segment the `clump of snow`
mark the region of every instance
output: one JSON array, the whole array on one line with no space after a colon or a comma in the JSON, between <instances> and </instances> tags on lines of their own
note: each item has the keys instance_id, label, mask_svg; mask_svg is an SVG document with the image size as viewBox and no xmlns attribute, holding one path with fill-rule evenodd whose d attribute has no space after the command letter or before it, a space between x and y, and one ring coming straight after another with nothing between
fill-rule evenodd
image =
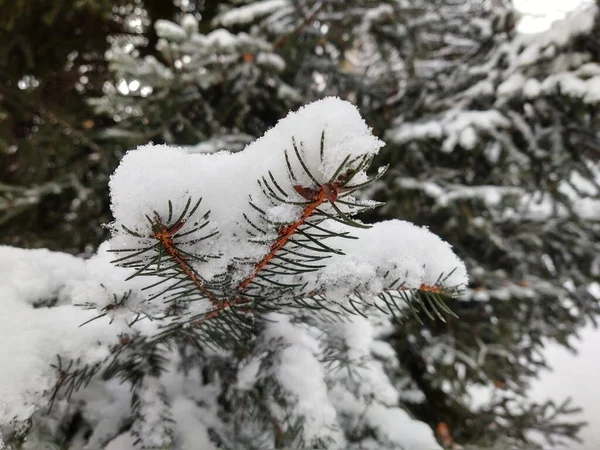
<instances>
[{"instance_id":1,"label":"clump of snow","mask_svg":"<svg viewBox=\"0 0 600 450\"><path fill-rule=\"evenodd\" d=\"M539 96L542 89L541 84L539 81L533 78L528 79L523 87L523 93L525 97L530 98L534 98Z\"/></svg>"},{"instance_id":2,"label":"clump of snow","mask_svg":"<svg viewBox=\"0 0 600 450\"><path fill-rule=\"evenodd\" d=\"M424 123L419 123L407 125L404 125L395 130L388 135L388 139L396 143L401 144L413 140L419 140L428 138L439 139L443 136L443 126L437 122L426 122Z\"/></svg>"},{"instance_id":3,"label":"clump of snow","mask_svg":"<svg viewBox=\"0 0 600 450\"><path fill-rule=\"evenodd\" d=\"M417 289L422 285L433 286L438 284L449 289L466 286L468 278L464 263L452 252L451 246L425 228L403 221L393 220L376 223L369 229L352 230L352 235L359 239L340 239L339 247L345 254L333 256L319 274L319 281L332 290L336 289L339 295L343 297L356 290L368 291L373 294L377 294L390 287L387 283L397 279L402 280L402 288Z\"/></svg>"},{"instance_id":4,"label":"clump of snow","mask_svg":"<svg viewBox=\"0 0 600 450\"><path fill-rule=\"evenodd\" d=\"M553 74L539 81L534 78L528 79L524 86L523 91L524 95L528 98L535 98L544 95L553 95L559 93L564 96L581 99L586 103L598 103L600 100L600 76L595 76L588 78L577 71L570 71ZM513 93L506 93L507 96L513 96Z\"/></svg>"},{"instance_id":5,"label":"clump of snow","mask_svg":"<svg viewBox=\"0 0 600 450\"><path fill-rule=\"evenodd\" d=\"M236 37L226 29L216 29L207 35L207 42L208 44L223 48L233 47L237 41Z\"/></svg>"},{"instance_id":6,"label":"clump of snow","mask_svg":"<svg viewBox=\"0 0 600 450\"><path fill-rule=\"evenodd\" d=\"M285 60L280 56L276 54L272 53L260 52L256 58L256 63L263 66L268 67L280 72L284 70L286 66Z\"/></svg>"},{"instance_id":7,"label":"clump of snow","mask_svg":"<svg viewBox=\"0 0 600 450\"><path fill-rule=\"evenodd\" d=\"M525 77L521 73L516 73L511 76L498 86L497 91L497 96L515 96L519 94L522 90L526 81Z\"/></svg>"},{"instance_id":8,"label":"clump of snow","mask_svg":"<svg viewBox=\"0 0 600 450\"><path fill-rule=\"evenodd\" d=\"M443 140L441 150L448 153L453 151L458 144L468 150L473 149L479 140L479 132L491 132L498 129L508 128L511 122L499 111L494 109L483 111L465 111L454 109L449 111L437 119L422 123L405 123L395 129L391 129L385 137L395 143L402 144L411 141L430 139Z\"/></svg>"},{"instance_id":9,"label":"clump of snow","mask_svg":"<svg viewBox=\"0 0 600 450\"><path fill-rule=\"evenodd\" d=\"M468 126L462 130L459 134L458 143L464 148L468 150L472 150L476 146L477 142L477 134L475 130L472 126Z\"/></svg>"},{"instance_id":10,"label":"clump of snow","mask_svg":"<svg viewBox=\"0 0 600 450\"><path fill-rule=\"evenodd\" d=\"M176 424L179 438L179 442L182 450L196 450L201 446L202 450L218 450L218 448L211 440L208 426L203 421L204 417L200 415L196 402L184 397L178 397L172 404L173 419ZM129 448L122 450L132 450Z\"/></svg>"},{"instance_id":11,"label":"clump of snow","mask_svg":"<svg viewBox=\"0 0 600 450\"><path fill-rule=\"evenodd\" d=\"M184 28L172 22L162 19L160 19L155 22L155 28L158 36L162 38L166 39L170 41L182 41L186 39L188 35Z\"/></svg>"},{"instance_id":12,"label":"clump of snow","mask_svg":"<svg viewBox=\"0 0 600 450\"><path fill-rule=\"evenodd\" d=\"M586 92L584 96L584 102L589 104L594 103L600 103L600 76L597 75L590 78L586 81Z\"/></svg>"},{"instance_id":13,"label":"clump of snow","mask_svg":"<svg viewBox=\"0 0 600 450\"><path fill-rule=\"evenodd\" d=\"M57 380L57 371L50 366L57 363L58 355L66 365L71 360L78 360L81 366L100 363L108 356L109 347L117 343L121 332L150 334L156 330L156 322L142 321L133 328L128 325L134 317L145 313L151 316L160 312L154 305L143 302L139 292L151 279L125 281L132 271L117 267L110 263L115 256L107 251L107 245L103 245L95 256L86 261L67 254L42 250L28 250L0 246L0 267L5 277L0 284L0 297L3 301L0 322L4 344L0 348L0 357L11 362L10 370L0 369L0 424L27 419L38 408L44 405ZM129 292L127 308L107 312L103 309Z\"/></svg>"},{"instance_id":14,"label":"clump of snow","mask_svg":"<svg viewBox=\"0 0 600 450\"><path fill-rule=\"evenodd\" d=\"M478 82L474 85L465 91L465 95L474 98L481 96L493 95L495 91L495 88L493 84L490 80L483 80Z\"/></svg>"},{"instance_id":15,"label":"clump of snow","mask_svg":"<svg viewBox=\"0 0 600 450\"><path fill-rule=\"evenodd\" d=\"M213 20L213 24L228 27L250 23L256 20L256 19L267 15L290 4L289 0L262 0L264 1L259 1L232 9L218 16Z\"/></svg>"},{"instance_id":16,"label":"clump of snow","mask_svg":"<svg viewBox=\"0 0 600 450\"><path fill-rule=\"evenodd\" d=\"M289 85L283 83L278 87L277 96L280 98L285 100L288 99L294 102L299 102L303 98L298 89L294 88Z\"/></svg>"},{"instance_id":17,"label":"clump of snow","mask_svg":"<svg viewBox=\"0 0 600 450\"><path fill-rule=\"evenodd\" d=\"M265 332L265 339L272 342L271 347L281 346L276 362L271 371L281 386L287 393L288 401L295 403L293 409L303 420L303 436L306 443L317 442L330 436L334 438L334 443L330 448L339 448L343 438L338 424L336 411L328 397L328 391L322 366L317 357L319 353L319 342L304 331L298 326L293 325L286 316L276 314L267 316L267 324ZM281 417L279 421L284 422L287 417ZM273 413L278 413L276 408Z\"/></svg>"},{"instance_id":18,"label":"clump of snow","mask_svg":"<svg viewBox=\"0 0 600 450\"><path fill-rule=\"evenodd\" d=\"M583 97L586 93L586 84L584 80L582 80L571 73L560 73L562 74L551 75L542 82L542 90L548 93L552 93L556 89L560 90L561 94L572 97Z\"/></svg>"},{"instance_id":19,"label":"clump of snow","mask_svg":"<svg viewBox=\"0 0 600 450\"><path fill-rule=\"evenodd\" d=\"M268 207L258 180L271 174L288 194L302 200L291 185L312 186L314 182L302 167L294 149L294 144L308 169L320 184L327 182L346 158L368 157L375 154L383 143L374 137L354 106L335 98L327 98L305 107L281 120L273 129L238 153L190 154L185 149L158 145L146 145L126 154L110 181L113 214L115 219L111 246L114 250L139 247L143 241L123 230L122 226L148 237L145 242L152 242L146 216L156 214L167 219L170 201L175 215L182 211L191 197L193 205L202 198L201 204L187 223L192 224L210 211L211 228L220 233L212 240L185 246L187 253L200 254L227 255L227 258L213 259L196 267L200 274L208 280L225 271L233 259L256 258L268 252L268 246L250 244L244 231L248 226L243 216L256 217L256 212L249 203L249 199ZM286 152L297 181L290 180L286 160ZM322 135L324 139L323 160L320 155ZM288 215L290 223L295 217Z\"/></svg>"},{"instance_id":20,"label":"clump of snow","mask_svg":"<svg viewBox=\"0 0 600 450\"><path fill-rule=\"evenodd\" d=\"M49 251L45 249L26 250L5 246L0 246L0 271L3 275L4 282L0 287L13 290L15 295L23 302L33 306L38 305L44 305L53 306L57 304L66 304L70 302L70 293L66 282L80 280L85 277L85 269L81 259L67 254Z\"/></svg>"},{"instance_id":21,"label":"clump of snow","mask_svg":"<svg viewBox=\"0 0 600 450\"><path fill-rule=\"evenodd\" d=\"M188 36L190 36L196 33L198 33L199 25L197 19L191 14L187 14L182 18L181 22L181 26L186 32Z\"/></svg>"},{"instance_id":22,"label":"clump of snow","mask_svg":"<svg viewBox=\"0 0 600 450\"><path fill-rule=\"evenodd\" d=\"M83 261L68 255L42 250L24 250L1 246L0 251L0 265L3 275L0 291L2 302L2 312L0 316L0 328L2 335L2 344L0 348L0 358L10 363L10 367L4 367L0 372L0 424L27 419L44 402L44 398L53 387L57 379L57 371L51 367L59 354L65 363L72 359L80 359L81 363L94 364L107 356L109 344L115 343L115 331L104 322L98 320L84 327L79 326L96 316L96 312L73 306L69 300L71 282L82 279L85 269Z\"/></svg>"},{"instance_id":23,"label":"clump of snow","mask_svg":"<svg viewBox=\"0 0 600 450\"><path fill-rule=\"evenodd\" d=\"M165 414L167 406L166 393L164 387L158 378L152 376L146 375L136 390L136 401L138 410L142 420L136 420L132 426L133 434L143 439L144 447L157 448L163 447L166 443L170 443L172 439L168 430L167 422L170 418L170 414Z\"/></svg>"},{"instance_id":24,"label":"clump of snow","mask_svg":"<svg viewBox=\"0 0 600 450\"><path fill-rule=\"evenodd\" d=\"M251 389L253 385L256 381L259 373L261 361L257 358L253 358L239 370L237 374L237 388L243 391Z\"/></svg>"}]
</instances>

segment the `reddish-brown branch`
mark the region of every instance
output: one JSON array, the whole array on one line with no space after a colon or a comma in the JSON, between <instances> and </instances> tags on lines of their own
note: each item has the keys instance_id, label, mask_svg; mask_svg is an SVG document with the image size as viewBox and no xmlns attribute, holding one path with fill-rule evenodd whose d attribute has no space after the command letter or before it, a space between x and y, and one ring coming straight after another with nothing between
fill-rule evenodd
<instances>
[{"instance_id":1,"label":"reddish-brown branch","mask_svg":"<svg viewBox=\"0 0 600 450\"><path fill-rule=\"evenodd\" d=\"M294 186L295 190L304 198L312 202L305 207L301 216L297 221L281 229L279 237L271 246L268 254L257 263L251 275L239 284L238 291L242 291L249 286L256 277L269 263L275 256L287 243L293 234L313 215L317 208L327 201L334 202L337 198L340 191L339 183L329 183L321 186L318 190L314 190L300 186ZM182 224L178 224L174 227L168 228L159 222L158 229L153 236L160 241L165 249L181 268L184 272L209 298L215 307L201 318L190 323L192 327L198 326L207 321L216 317L228 308L248 303L252 300L242 296L231 301L214 299L206 289L203 283L195 274L189 266L184 256L179 253L173 244L173 234L180 229Z\"/></svg>"},{"instance_id":2,"label":"reddish-brown branch","mask_svg":"<svg viewBox=\"0 0 600 450\"><path fill-rule=\"evenodd\" d=\"M269 263L276 255L287 243L292 236L314 213L316 209L320 206L331 196L329 192L331 188L324 184L314 195L311 203L304 208L303 213L297 221L285 227L283 227L277 240L271 246L269 253L257 263L253 272L250 276L240 283L237 289L241 291L249 286L256 277Z\"/></svg>"},{"instance_id":3,"label":"reddish-brown branch","mask_svg":"<svg viewBox=\"0 0 600 450\"><path fill-rule=\"evenodd\" d=\"M312 202L305 207L301 216L297 221L281 229L278 239L271 245L269 253L256 264L252 274L238 285L238 291L241 291L248 287L260 272L264 269L280 250L284 247L295 232L313 215L317 208L327 201L335 201L338 195L339 187L337 183L323 185L317 190L313 190L299 186L294 186L294 189L302 196ZM249 302L252 300L242 296L230 301L213 301L215 308L207 313L201 318L190 323L192 327L198 326L206 321L214 318L221 314L225 309L238 306ZM166 244L171 243L170 247L164 244L166 248L172 248L172 236L169 242L169 230L165 228L166 235L154 235L158 240L165 239ZM171 254L176 261L180 261L179 260Z\"/></svg>"},{"instance_id":4,"label":"reddish-brown branch","mask_svg":"<svg viewBox=\"0 0 600 450\"><path fill-rule=\"evenodd\" d=\"M438 294L443 292L441 287L438 284L432 285L421 284L418 290L422 292L425 292L434 293Z\"/></svg>"},{"instance_id":5,"label":"reddish-brown branch","mask_svg":"<svg viewBox=\"0 0 600 450\"><path fill-rule=\"evenodd\" d=\"M215 304L219 303L207 289L204 283L193 270L185 258L174 245L173 236L176 232L180 230L184 222L179 223L173 227L169 228L160 222L158 222L153 237L159 241L165 250L177 264L185 274L202 293L208 297L211 303Z\"/></svg>"},{"instance_id":6,"label":"reddish-brown branch","mask_svg":"<svg viewBox=\"0 0 600 450\"><path fill-rule=\"evenodd\" d=\"M315 190L300 186L293 186L297 193L310 202L304 209L302 214L298 220L291 224L281 228L279 236L271 246L269 252L256 264L252 274L241 282L238 287L239 293L247 288L259 274L273 259L282 248L287 244L289 240L306 221L314 214L318 207L327 201L332 202L336 201L341 189L338 183L328 183ZM208 311L203 317L189 323L193 328L216 317L226 309L248 303L252 300L242 295L230 301L216 299L206 288L205 284L196 274L188 263L185 256L181 254L175 246L173 240L174 235L180 230L184 223L182 222L170 228L158 221L153 235L186 275L209 299L214 306L212 310ZM440 285L430 285L422 284L418 290L423 292L442 293Z\"/></svg>"}]
</instances>

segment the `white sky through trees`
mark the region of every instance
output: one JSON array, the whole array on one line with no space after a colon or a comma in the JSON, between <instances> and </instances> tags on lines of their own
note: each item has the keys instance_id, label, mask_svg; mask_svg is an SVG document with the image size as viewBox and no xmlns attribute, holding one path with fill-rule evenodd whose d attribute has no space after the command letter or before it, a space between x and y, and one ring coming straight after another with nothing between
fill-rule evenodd
<instances>
[{"instance_id":1,"label":"white sky through trees","mask_svg":"<svg viewBox=\"0 0 600 450\"><path fill-rule=\"evenodd\" d=\"M548 28L553 21L563 18L566 13L591 0L513 0L514 5L523 15L519 26L519 30L524 33L534 33L542 31Z\"/></svg>"}]
</instances>

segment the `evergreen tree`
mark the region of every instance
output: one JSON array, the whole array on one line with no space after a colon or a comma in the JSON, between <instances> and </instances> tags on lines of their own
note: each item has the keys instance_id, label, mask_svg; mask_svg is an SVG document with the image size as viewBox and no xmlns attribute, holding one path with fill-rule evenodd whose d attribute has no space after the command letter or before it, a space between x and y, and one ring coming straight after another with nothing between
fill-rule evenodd
<instances>
[{"instance_id":1,"label":"evergreen tree","mask_svg":"<svg viewBox=\"0 0 600 450\"><path fill-rule=\"evenodd\" d=\"M200 33L198 21L189 13L178 24L165 20L158 20L155 25L158 38L156 55L139 56L131 46L125 49L119 44L114 45L109 56L110 67L116 78L114 85L105 91L105 95L92 101L98 113L118 117L118 123L104 132L104 137L133 145L150 141L180 144L206 143L207 139L227 143L238 149L272 125L293 105L298 103L299 98L280 78L279 74L286 65L281 57L272 51L271 44L260 37L241 32L234 34L225 29L217 29L205 34ZM283 97L281 101L272 101L279 96Z\"/></svg>"},{"instance_id":2,"label":"evergreen tree","mask_svg":"<svg viewBox=\"0 0 600 450\"><path fill-rule=\"evenodd\" d=\"M155 54L140 54L132 44L124 46L117 40L108 59L115 78L113 85L104 96L93 101L97 113L118 117L118 122L104 135L121 146L124 141L130 146L151 140L182 145L202 143L204 151L210 146L239 150L248 139L259 135L275 123L289 109L328 95L335 95L350 99L370 118L369 123L382 133L389 125L395 104L432 75L449 71L460 61L480 49L480 43L493 41L497 18L489 4L448 0L409 2L377 2L360 0L327 2L311 1L264 0L224 2L204 13L182 15L178 23L162 19L155 23L158 40Z\"/></svg>"},{"instance_id":3,"label":"evergreen tree","mask_svg":"<svg viewBox=\"0 0 600 450\"><path fill-rule=\"evenodd\" d=\"M230 58L197 71L195 65L177 67L174 57L160 57L161 63L174 81L165 82L155 75L147 78L160 85L139 113L138 124L120 123L118 130L149 130L140 123L156 111L168 115L153 122L185 130L186 119L193 130L218 129L213 138L199 144L197 151L238 150L246 139L300 99L312 99L331 94L349 98L358 105L370 124L393 143L380 157L392 166L393 182L379 183L370 191L388 204L369 218L405 217L430 227L457 244L475 276L467 295L452 305L465 320L449 326L438 321L423 328L417 321L390 337L410 378L403 381L413 394L405 400L415 415L439 430L441 442L486 445L532 445L529 431L541 431L546 438L574 435L581 424L564 422L562 414L574 410L567 404L529 404L523 400L529 381L545 363L538 353L547 338L564 344L598 305L586 288L594 276L593 245L597 230L593 214L584 221L570 207L586 201L563 193L572 176L579 178L579 188L586 179L587 195L593 195L594 168L589 166L597 147L590 142L587 156L558 144L546 156L540 155L556 135L556 123L565 123L559 118L567 113L574 127L562 137L574 145L585 135L580 124L592 121L593 111L583 107L572 113L563 95L543 98L561 115L548 119L548 106L534 105L522 93L524 77L541 81L563 67L565 58L580 59L579 64L595 60L593 48L585 57L579 51L595 39L590 23L571 38L559 24L546 36L536 36L530 42L515 33L516 14L506 2L326 2L248 1L222 3L207 24L196 26L189 15L178 24L159 24L159 53L176 53L181 60L200 61L206 44L212 35L231 36ZM244 92L245 108L235 108L236 125L218 116L227 93L211 94L221 86L211 82L223 79L229 93ZM234 43L250 35L264 53L261 59L279 60L275 74L259 64L257 49L233 50ZM111 66L126 79L144 79L144 61L133 58L129 64L117 61ZM469 406L473 386L486 386L495 392L493 400L477 410ZM553 216L554 199L561 200L562 213L539 233L539 225ZM182 85L192 95L168 96L162 86ZM168 133L158 140L189 145L194 139ZM204 107L207 115L175 116L168 111L186 112L191 108ZM267 94L259 82L270 82L269 115L261 109ZM102 105L118 105L132 101L122 92ZM265 120L253 128L244 118L247 114ZM173 98L176 105L162 110L165 97ZM243 73L257 73L256 78L244 78ZM224 103L237 104L235 96ZM542 198L542 208L532 209Z\"/></svg>"},{"instance_id":4,"label":"evergreen tree","mask_svg":"<svg viewBox=\"0 0 600 450\"><path fill-rule=\"evenodd\" d=\"M597 6L593 5L576 12L540 36L514 36L509 25L505 34L496 34L496 45L444 77L425 83L414 103L398 106L398 121L385 134L391 145L385 156L391 165L392 183L381 184L376 198L390 200L382 211L384 217L404 217L429 227L453 243L465 259L472 275L470 290L450 305L461 319L442 326L433 322L426 329L399 327L396 347L427 399L413 411L433 426L447 427L458 442L472 442L484 446L535 445L526 429L539 431L549 438L552 434L572 436L578 426L563 423L554 413L571 410L568 404L529 404L526 390L541 367L546 366L541 352L547 341L569 346L568 339L590 318L595 319L600 304L591 284L598 281L600 229L598 117L599 66ZM490 403L472 411L469 396L473 385L487 386L494 392Z\"/></svg>"},{"instance_id":5,"label":"evergreen tree","mask_svg":"<svg viewBox=\"0 0 600 450\"><path fill-rule=\"evenodd\" d=\"M440 449L430 427L411 418L401 405L399 379L408 377L386 338L393 329L393 319L423 313L441 318L450 314L443 299L458 295L468 280L465 268L449 245L427 230L397 219L368 226L350 217L378 204L357 199L354 192L383 176L383 169L368 177L369 164L382 145L350 103L330 98L313 103L283 119L262 137L238 153L199 154L163 145L146 145L126 154L111 179L112 239L88 262L65 254L1 247L9 279L0 285L6 314L0 316L3 343L0 358L13 361L12 370L0 372L2 432L9 444L23 450L48 448L99 449L126 429L143 449L315 449ZM49 415L35 409L49 399L52 409ZM18 424L33 414L33 427Z\"/></svg>"}]
</instances>

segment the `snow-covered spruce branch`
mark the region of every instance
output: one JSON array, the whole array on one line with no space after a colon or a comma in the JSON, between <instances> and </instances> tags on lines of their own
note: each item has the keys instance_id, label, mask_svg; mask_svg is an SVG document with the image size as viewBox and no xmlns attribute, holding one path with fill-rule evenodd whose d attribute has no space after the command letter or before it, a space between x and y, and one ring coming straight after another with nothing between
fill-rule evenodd
<instances>
[{"instance_id":1,"label":"snow-covered spruce branch","mask_svg":"<svg viewBox=\"0 0 600 450\"><path fill-rule=\"evenodd\" d=\"M378 340L388 333L391 318L422 311L432 319L450 313L442 297L456 295L467 283L466 269L447 244L427 230L398 220L367 226L351 216L379 204L355 198L354 192L385 174L383 169L371 178L366 171L382 144L370 131L352 104L330 97L307 106L281 120L273 129L238 153L199 154L161 145L146 145L126 154L110 182L113 215L112 238L86 263L68 258L68 265L77 266L22 294L24 279L15 278L5 289L8 300L10 321L40 324L47 313L52 319L38 330L24 330L7 325L10 333L30 332L14 371L0 384L7 394L0 422L24 420L50 396L55 404L86 396L85 386L113 378L132 387L128 426L143 448L213 448L359 448L369 442L379 448L438 449L430 429L410 418L398 405L398 393L384 369L396 359L390 345ZM21 273L38 273L28 252L2 249L23 261ZM90 441L106 443L125 425L121 422ZM55 344L45 342L42 354L36 344L59 326ZM55 291L56 301L35 309L31 306ZM59 308L76 313L53 317ZM372 355L376 345L386 362ZM36 373L35 382L20 381ZM187 421L181 421L182 410L188 410Z\"/></svg>"}]
</instances>

